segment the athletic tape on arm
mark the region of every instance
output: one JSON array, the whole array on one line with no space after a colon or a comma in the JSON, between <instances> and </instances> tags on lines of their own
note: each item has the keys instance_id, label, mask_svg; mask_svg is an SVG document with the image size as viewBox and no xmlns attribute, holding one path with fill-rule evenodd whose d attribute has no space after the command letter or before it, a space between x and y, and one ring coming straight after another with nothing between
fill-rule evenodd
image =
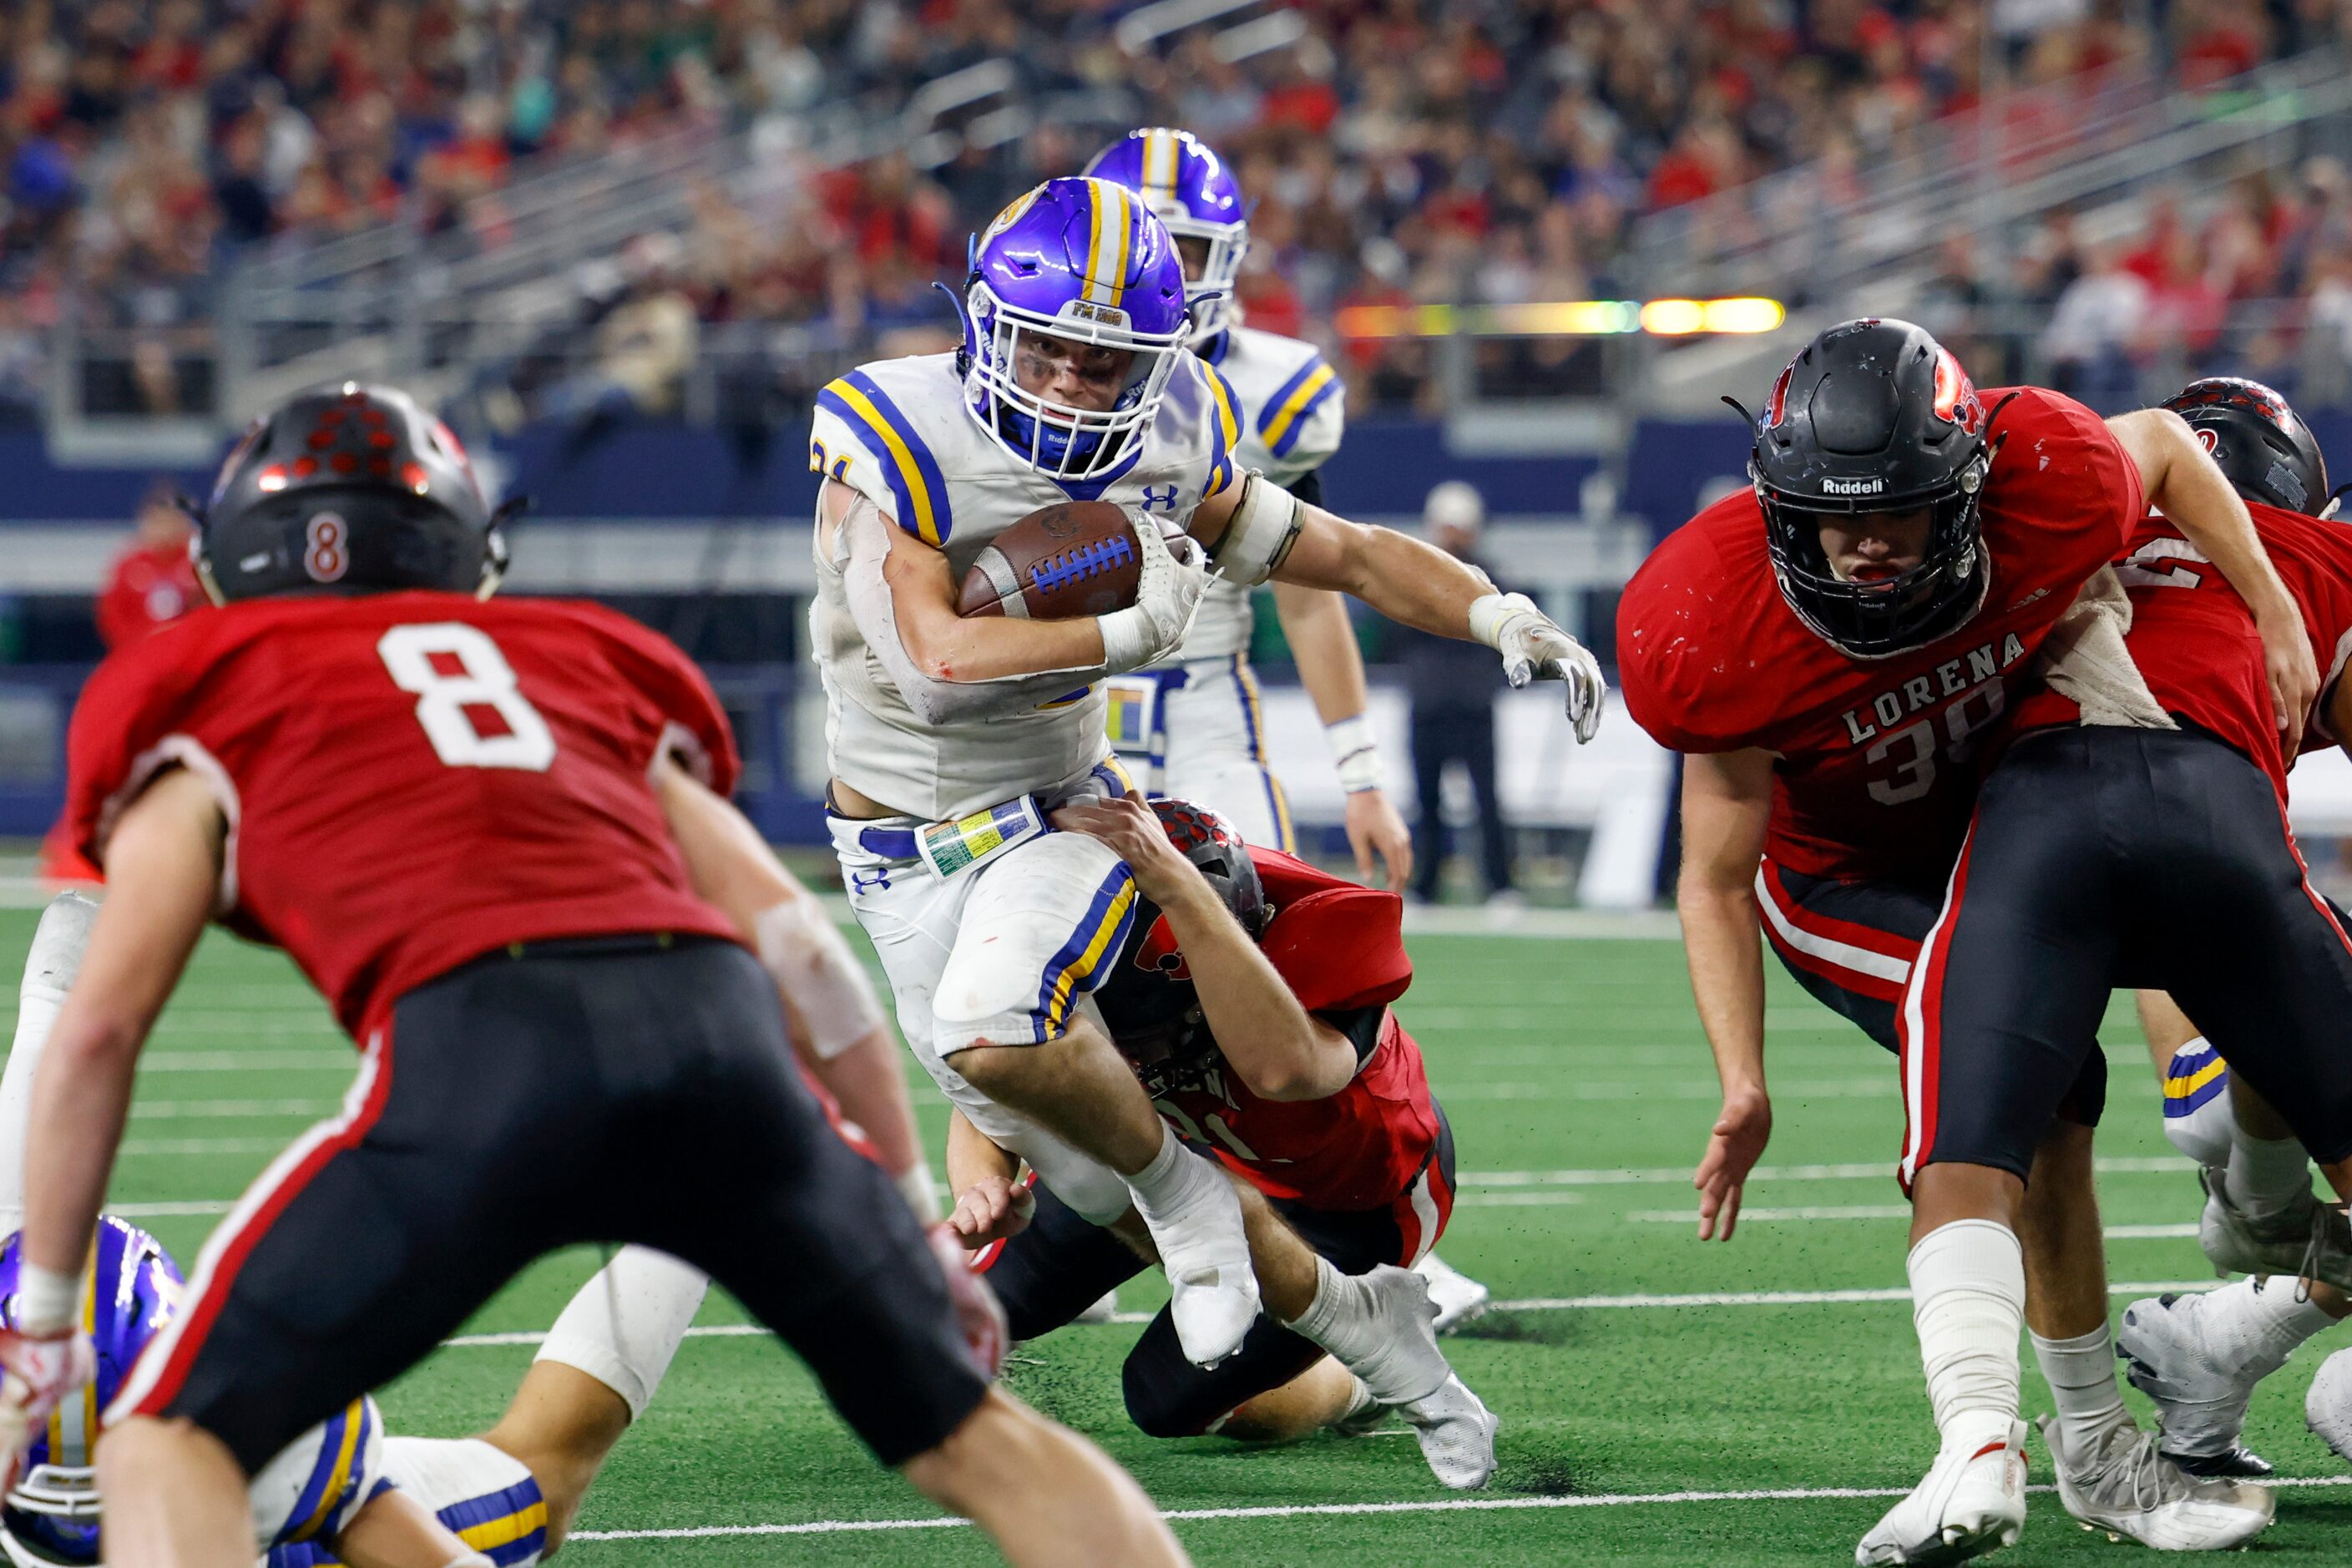
<instances>
[{"instance_id":1,"label":"athletic tape on arm","mask_svg":"<svg viewBox=\"0 0 2352 1568\"><path fill-rule=\"evenodd\" d=\"M801 896L769 907L754 916L753 930L759 960L803 1020L809 1032L809 1047L820 1059L832 1061L883 1025L884 1016L874 984L817 899Z\"/></svg>"},{"instance_id":2,"label":"athletic tape on arm","mask_svg":"<svg viewBox=\"0 0 2352 1568\"><path fill-rule=\"evenodd\" d=\"M1303 507L1297 499L1252 469L1244 478L1226 531L1211 554L1214 564L1225 578L1249 587L1265 582L1284 563L1303 526Z\"/></svg>"}]
</instances>

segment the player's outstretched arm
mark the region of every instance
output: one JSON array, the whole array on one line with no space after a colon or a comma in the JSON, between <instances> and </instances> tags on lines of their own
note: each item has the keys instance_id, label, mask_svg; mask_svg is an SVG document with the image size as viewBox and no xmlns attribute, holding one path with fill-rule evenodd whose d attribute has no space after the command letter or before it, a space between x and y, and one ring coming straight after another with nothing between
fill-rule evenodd
<instances>
[{"instance_id":1,"label":"player's outstretched arm","mask_svg":"<svg viewBox=\"0 0 2352 1568\"><path fill-rule=\"evenodd\" d=\"M1298 670L1325 729L1346 795L1345 826L1360 876L1373 874L1375 855L1384 866L1386 885L1400 889L1411 879L1412 865L1412 837L1382 786L1381 763L1367 710L1369 699L1362 658L1341 595L1328 591L1280 583L1273 584L1276 612Z\"/></svg>"},{"instance_id":2,"label":"player's outstretched arm","mask_svg":"<svg viewBox=\"0 0 2352 1568\"><path fill-rule=\"evenodd\" d=\"M94 925L78 979L63 1005L35 1083L26 1152L26 1277L56 1275L77 1286L125 1120L139 1053L215 906L226 826L209 785L186 770L174 770L152 784L124 812L107 847L108 894Z\"/></svg>"},{"instance_id":3,"label":"player's outstretched arm","mask_svg":"<svg viewBox=\"0 0 2352 1568\"><path fill-rule=\"evenodd\" d=\"M1067 805L1052 815L1056 827L1087 834L1105 842L1126 861L1139 890L1166 916L1194 981L1205 1018L1225 1060L1255 1094L1276 1101L1320 1100L1340 1091L1353 1077L1359 1065L1354 1047L1339 1031L1312 1017L1198 869L1174 848L1159 819L1139 798L1124 797Z\"/></svg>"},{"instance_id":4,"label":"player's outstretched arm","mask_svg":"<svg viewBox=\"0 0 2352 1568\"><path fill-rule=\"evenodd\" d=\"M2147 504L2158 509L2218 567L2252 612L2263 642L2277 726L2284 731L2299 732L2319 691L2319 677L2305 623L2270 560L2242 500L2184 419L2171 409L2145 409L2107 419L2106 424L2139 471Z\"/></svg>"},{"instance_id":5,"label":"player's outstretched arm","mask_svg":"<svg viewBox=\"0 0 2352 1568\"><path fill-rule=\"evenodd\" d=\"M1764 983L1759 921L1754 889L1770 816L1772 760L1770 753L1752 749L1724 753L1686 755L1681 803L1683 857L1677 897L1691 984L1700 1020L1715 1058L1724 1104L1694 1180L1700 1195L1699 1237L1729 1239L1736 1226L1745 1180L1769 1141L1771 1115L1764 1066Z\"/></svg>"},{"instance_id":6,"label":"player's outstretched arm","mask_svg":"<svg viewBox=\"0 0 2352 1568\"><path fill-rule=\"evenodd\" d=\"M1397 531L1355 523L1282 491L1254 472L1197 507L1187 526L1225 576L1250 584L1269 579L1348 594L1393 619L1439 636L1485 643L1500 654L1508 683L1520 688L1535 678L1564 681L1567 710L1580 741L1589 741L1597 730L1607 689L1598 660L1521 595L1502 595L1484 574L1444 551Z\"/></svg>"},{"instance_id":7,"label":"player's outstretched arm","mask_svg":"<svg viewBox=\"0 0 2352 1568\"><path fill-rule=\"evenodd\" d=\"M897 1050L873 984L820 902L779 861L747 817L665 753L649 774L698 894L719 909L744 937L778 986L797 1053L849 1118L863 1129L909 1205L926 1223L939 1218L939 1203L920 1142Z\"/></svg>"}]
</instances>

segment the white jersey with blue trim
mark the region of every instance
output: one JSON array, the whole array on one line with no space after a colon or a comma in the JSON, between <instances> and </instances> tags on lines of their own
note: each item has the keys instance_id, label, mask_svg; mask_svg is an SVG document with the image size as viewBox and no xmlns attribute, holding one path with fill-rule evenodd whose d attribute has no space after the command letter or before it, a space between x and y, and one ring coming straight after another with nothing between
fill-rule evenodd
<instances>
[{"instance_id":1,"label":"white jersey with blue trim","mask_svg":"<svg viewBox=\"0 0 2352 1568\"><path fill-rule=\"evenodd\" d=\"M958 581L985 544L1005 527L1044 507L1072 500L1106 500L1185 525L1201 501L1230 486L1238 422L1223 384L1187 351L1181 351L1160 408L1127 458L1101 479L1055 481L992 441L969 408L952 353L870 363L827 384L819 394L810 448L811 468L856 489L900 528L943 551ZM818 591L811 611L812 644L828 696L827 738L831 772L850 787L893 810L929 820L955 818L1082 773L1106 755L1104 698L1095 684L1027 711L988 720L928 726L913 713L855 626L841 569L820 542L816 552Z\"/></svg>"},{"instance_id":2,"label":"white jersey with blue trim","mask_svg":"<svg viewBox=\"0 0 2352 1568\"><path fill-rule=\"evenodd\" d=\"M373 1399L363 1396L282 1450L254 1477L248 1488L257 1545L272 1568L325 1561L327 1547L377 1493L392 1484L383 1474L383 1421Z\"/></svg>"},{"instance_id":3,"label":"white jersey with blue trim","mask_svg":"<svg viewBox=\"0 0 2352 1568\"><path fill-rule=\"evenodd\" d=\"M1229 387L1241 427L1234 456L1239 471L1255 470L1285 489L1318 468L1337 451L1345 429L1344 384L1312 343L1245 326L1233 326L1206 346L1205 359ZM1212 583L1182 646L1163 666L1245 653L1253 630L1252 590L1220 579Z\"/></svg>"},{"instance_id":4,"label":"white jersey with blue trim","mask_svg":"<svg viewBox=\"0 0 2352 1568\"><path fill-rule=\"evenodd\" d=\"M498 1568L536 1568L546 1550L547 1508L536 1479L522 1462L481 1439L435 1439L394 1436L381 1439L380 1452L368 1468L369 1479L361 1502L389 1488L396 1488ZM348 1506L319 1531L297 1538L261 1536L268 1551L263 1568L325 1568L337 1563L331 1542L358 1510ZM255 1497L258 1522L263 1484L287 1459L283 1455L256 1479ZM312 1440L308 1436L287 1452L298 1457Z\"/></svg>"}]
</instances>

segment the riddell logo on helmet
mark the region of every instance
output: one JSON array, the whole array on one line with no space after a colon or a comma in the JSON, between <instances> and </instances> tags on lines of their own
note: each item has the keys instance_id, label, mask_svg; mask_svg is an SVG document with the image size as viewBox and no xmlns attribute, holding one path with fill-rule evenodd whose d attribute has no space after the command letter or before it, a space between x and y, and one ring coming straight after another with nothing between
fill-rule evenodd
<instances>
[{"instance_id":1,"label":"riddell logo on helmet","mask_svg":"<svg viewBox=\"0 0 2352 1568\"><path fill-rule=\"evenodd\" d=\"M1867 479L1845 480L1827 477L1822 482L1825 494L1844 496L1877 494L1885 488L1885 479L1874 477Z\"/></svg>"}]
</instances>

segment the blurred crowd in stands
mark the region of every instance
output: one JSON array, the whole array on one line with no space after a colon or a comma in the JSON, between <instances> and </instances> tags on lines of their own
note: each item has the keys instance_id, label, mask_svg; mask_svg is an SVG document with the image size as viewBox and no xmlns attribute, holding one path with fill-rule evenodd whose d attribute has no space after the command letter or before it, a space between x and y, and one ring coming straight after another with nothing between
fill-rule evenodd
<instances>
[{"instance_id":1,"label":"blurred crowd in stands","mask_svg":"<svg viewBox=\"0 0 2352 1568\"><path fill-rule=\"evenodd\" d=\"M680 253L627 260L583 280L577 335L595 357L617 305L677 300L649 312L662 355L695 352L698 327L802 331L839 344L922 346L948 319L929 283L960 272L966 234L1014 192L1076 167L1118 126L1182 124L1225 153L1255 202L1255 247L1240 291L1255 321L1323 335L1339 307L1444 299L1507 303L1640 292L1618 269L1633 224L1801 161L1857 169L1934 142L1932 122L2023 84L2063 94L2087 73L2165 69L2189 91L2352 32L2352 0L1308 0L1260 53L1222 22L1130 50L1118 37L1134 0L8 0L0 8L0 416L38 397L43 331L63 311L126 337L113 399L157 414L205 405L201 333L231 259L390 221L458 243L496 244L501 188L522 174L661 137L782 126L775 146L806 145L808 127L901 113L920 86L982 61L1007 61L1017 85L991 102L1039 107L844 169L807 168L755 201L704 189ZM2050 336L2085 365L2210 330L2215 299L2304 298L2314 326L2352 333L2352 249L2345 246L2343 173L2330 163L2291 189L2248 187L2193 222L2160 209L2147 236L2082 237L2055 224L2024 267L1989 279L1963 254L1940 283L1958 310L2004 300L2057 308ZM519 416L604 407L616 379L529 363L507 392ZM1429 386L1425 345L1354 345L1348 360L1359 397L1409 403ZM1566 342L1516 366L1539 384L1570 387L1591 369Z\"/></svg>"}]
</instances>

